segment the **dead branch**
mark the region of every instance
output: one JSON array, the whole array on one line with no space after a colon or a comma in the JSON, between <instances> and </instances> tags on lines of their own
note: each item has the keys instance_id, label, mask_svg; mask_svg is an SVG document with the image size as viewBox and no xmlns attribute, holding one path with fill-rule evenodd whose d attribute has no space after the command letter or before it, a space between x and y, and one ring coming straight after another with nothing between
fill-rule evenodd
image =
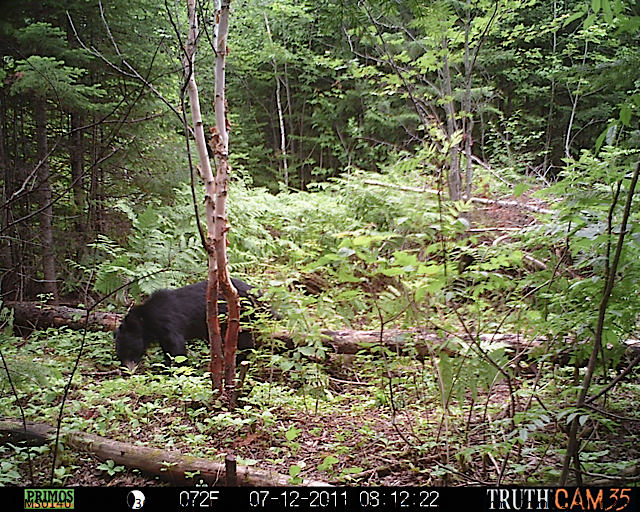
<instances>
[{"instance_id":1,"label":"dead branch","mask_svg":"<svg viewBox=\"0 0 640 512\"><path fill-rule=\"evenodd\" d=\"M478 197L471 197L469 200L474 203L487 204L492 204L503 207L514 207L538 213L549 214L553 213L553 211L548 209L528 204L515 201L496 200ZM411 187L387 183L376 180L364 180L364 183L371 185L419 193L427 193L437 195L441 194L442 191L434 189Z\"/></svg>"}]
</instances>

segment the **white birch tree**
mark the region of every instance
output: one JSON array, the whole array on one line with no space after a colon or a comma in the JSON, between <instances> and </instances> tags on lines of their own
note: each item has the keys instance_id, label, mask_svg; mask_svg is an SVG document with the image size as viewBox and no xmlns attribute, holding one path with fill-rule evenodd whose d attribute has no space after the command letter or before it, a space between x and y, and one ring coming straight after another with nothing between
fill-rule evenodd
<instances>
[{"instance_id":1,"label":"white birch tree","mask_svg":"<svg viewBox=\"0 0 640 512\"><path fill-rule=\"evenodd\" d=\"M215 77L215 106L216 124L212 131L211 143L216 163L216 174L214 178L208 154L195 75L195 55L198 39L198 21L196 9L196 0L187 0L189 27L185 60L183 65L191 109L192 120L200 166L200 172L205 188L205 208L207 227L205 246L208 256L207 319L210 340L211 354L210 366L213 389L225 394L231 405L235 403L235 361L239 328L239 301L238 294L231 281L228 269L228 259L226 251L228 226L226 212L230 168L228 160L228 136L225 95L225 71L230 0L222 0L216 12L217 23ZM223 293L227 304L228 314L226 334L223 343L218 313L218 293L220 289Z\"/></svg>"}]
</instances>

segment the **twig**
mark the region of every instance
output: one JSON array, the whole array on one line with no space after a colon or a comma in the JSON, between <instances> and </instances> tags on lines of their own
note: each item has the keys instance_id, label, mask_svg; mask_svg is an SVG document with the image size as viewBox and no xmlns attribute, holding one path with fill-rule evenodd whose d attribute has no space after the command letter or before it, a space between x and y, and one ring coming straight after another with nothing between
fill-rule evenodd
<instances>
[{"instance_id":1,"label":"twig","mask_svg":"<svg viewBox=\"0 0 640 512\"><path fill-rule=\"evenodd\" d=\"M640 353L637 357L632 360L629 364L621 373L599 392L595 395L589 398L584 401L585 405L590 403L594 401L605 393L613 387L633 369L640 361Z\"/></svg>"}]
</instances>

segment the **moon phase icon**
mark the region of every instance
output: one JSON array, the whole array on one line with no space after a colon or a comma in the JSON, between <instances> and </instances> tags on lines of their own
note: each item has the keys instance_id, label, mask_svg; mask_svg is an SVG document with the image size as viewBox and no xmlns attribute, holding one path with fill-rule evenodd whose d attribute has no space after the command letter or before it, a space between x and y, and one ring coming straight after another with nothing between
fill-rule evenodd
<instances>
[{"instance_id":1,"label":"moon phase icon","mask_svg":"<svg viewBox=\"0 0 640 512\"><path fill-rule=\"evenodd\" d=\"M127 496L127 503L130 508L135 510L142 509L144 505L145 499L145 495L141 491L137 490L131 490Z\"/></svg>"}]
</instances>

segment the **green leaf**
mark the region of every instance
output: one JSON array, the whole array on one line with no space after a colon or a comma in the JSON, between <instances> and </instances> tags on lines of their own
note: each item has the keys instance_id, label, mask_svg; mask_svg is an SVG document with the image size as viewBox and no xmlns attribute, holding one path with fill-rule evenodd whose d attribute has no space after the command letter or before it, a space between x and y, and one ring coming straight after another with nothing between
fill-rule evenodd
<instances>
[{"instance_id":1,"label":"green leaf","mask_svg":"<svg viewBox=\"0 0 640 512\"><path fill-rule=\"evenodd\" d=\"M300 347L298 350L301 354L307 357L311 357L315 355L316 353L316 347L306 346L304 347Z\"/></svg>"},{"instance_id":2,"label":"green leaf","mask_svg":"<svg viewBox=\"0 0 640 512\"><path fill-rule=\"evenodd\" d=\"M331 455L328 455L324 460L318 467L317 469L320 471L324 471L331 470L332 466L339 461L335 456Z\"/></svg>"},{"instance_id":3,"label":"green leaf","mask_svg":"<svg viewBox=\"0 0 640 512\"><path fill-rule=\"evenodd\" d=\"M628 104L624 104L621 109L620 112L620 121L626 126L630 126L631 122L632 112L630 107Z\"/></svg>"},{"instance_id":4,"label":"green leaf","mask_svg":"<svg viewBox=\"0 0 640 512\"><path fill-rule=\"evenodd\" d=\"M430 265L421 265L418 267L417 274L424 275L435 275L443 271L444 266L442 265L428 264Z\"/></svg>"},{"instance_id":5,"label":"green leaf","mask_svg":"<svg viewBox=\"0 0 640 512\"><path fill-rule=\"evenodd\" d=\"M405 274L406 272L406 267L401 268L395 267L391 268L385 269L379 271L379 273L387 276L392 277ZM409 267L409 271L413 269L413 267Z\"/></svg>"},{"instance_id":6,"label":"green leaf","mask_svg":"<svg viewBox=\"0 0 640 512\"><path fill-rule=\"evenodd\" d=\"M433 293L440 291L446 284L444 280L442 279L438 279L434 280L428 285L427 290L428 292Z\"/></svg>"},{"instance_id":7,"label":"green leaf","mask_svg":"<svg viewBox=\"0 0 640 512\"><path fill-rule=\"evenodd\" d=\"M601 0L592 0L591 6L593 11L597 14L600 10L601 6Z\"/></svg>"},{"instance_id":8,"label":"green leaf","mask_svg":"<svg viewBox=\"0 0 640 512\"><path fill-rule=\"evenodd\" d=\"M565 27L581 17L583 17L586 12L586 9L584 9L576 12L572 15L565 19L563 23L563 27Z\"/></svg>"},{"instance_id":9,"label":"green leaf","mask_svg":"<svg viewBox=\"0 0 640 512\"><path fill-rule=\"evenodd\" d=\"M301 429L296 428L295 426L291 426L287 432L286 431L285 436L288 441L292 441L301 433Z\"/></svg>"},{"instance_id":10,"label":"green leaf","mask_svg":"<svg viewBox=\"0 0 640 512\"><path fill-rule=\"evenodd\" d=\"M618 126L617 124L613 124L611 125L610 125L606 133L606 141L608 145L613 145L613 143L617 134L618 130Z\"/></svg>"},{"instance_id":11,"label":"green leaf","mask_svg":"<svg viewBox=\"0 0 640 512\"><path fill-rule=\"evenodd\" d=\"M338 250L337 255L338 257L345 259L355 254L355 250L351 248L346 247L342 247Z\"/></svg>"},{"instance_id":12,"label":"green leaf","mask_svg":"<svg viewBox=\"0 0 640 512\"><path fill-rule=\"evenodd\" d=\"M362 279L350 274L345 271L341 269L338 273L338 277L342 283L357 283L362 281Z\"/></svg>"},{"instance_id":13,"label":"green leaf","mask_svg":"<svg viewBox=\"0 0 640 512\"><path fill-rule=\"evenodd\" d=\"M393 262L394 266L399 266L403 267L411 265L417 265L417 257L415 254L411 254L404 251L395 251L393 254L394 259Z\"/></svg>"},{"instance_id":14,"label":"green leaf","mask_svg":"<svg viewBox=\"0 0 640 512\"><path fill-rule=\"evenodd\" d=\"M604 142L608 130L604 130L598 137L596 140L595 147L595 152L598 153Z\"/></svg>"},{"instance_id":15,"label":"green leaf","mask_svg":"<svg viewBox=\"0 0 640 512\"><path fill-rule=\"evenodd\" d=\"M619 16L621 13L622 15L623 9L622 0L614 0L613 6L612 8L614 13Z\"/></svg>"},{"instance_id":16,"label":"green leaf","mask_svg":"<svg viewBox=\"0 0 640 512\"><path fill-rule=\"evenodd\" d=\"M372 241L373 237L362 235L361 236L355 237L352 241L353 245L358 246L365 246L369 245Z\"/></svg>"},{"instance_id":17,"label":"green leaf","mask_svg":"<svg viewBox=\"0 0 640 512\"><path fill-rule=\"evenodd\" d=\"M530 188L530 185L523 183L519 183L514 187L514 191L513 193L516 198L520 197L520 196Z\"/></svg>"},{"instance_id":18,"label":"green leaf","mask_svg":"<svg viewBox=\"0 0 640 512\"><path fill-rule=\"evenodd\" d=\"M593 24L596 18L597 17L593 14L590 14L585 20L583 24L583 28L586 30Z\"/></svg>"}]
</instances>

